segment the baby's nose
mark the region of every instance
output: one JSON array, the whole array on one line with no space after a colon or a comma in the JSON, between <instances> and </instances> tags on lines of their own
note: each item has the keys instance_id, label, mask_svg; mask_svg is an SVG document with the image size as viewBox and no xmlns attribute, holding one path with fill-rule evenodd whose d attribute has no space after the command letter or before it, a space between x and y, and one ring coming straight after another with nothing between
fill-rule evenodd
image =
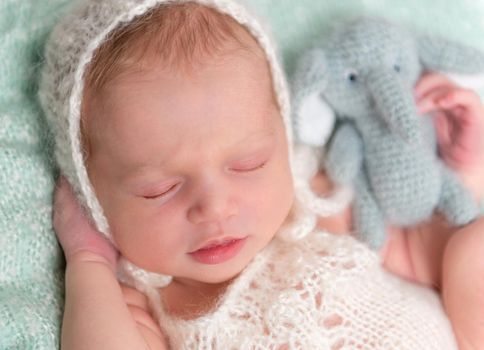
<instances>
[{"instance_id":1,"label":"baby's nose","mask_svg":"<svg viewBox=\"0 0 484 350\"><path fill-rule=\"evenodd\" d=\"M224 191L220 191L215 193L209 193L202 195L200 199L196 201L190 209L189 209L187 214L188 220L194 224L209 223L215 223L222 222L237 214L238 208L234 200L230 198L228 194Z\"/></svg>"}]
</instances>

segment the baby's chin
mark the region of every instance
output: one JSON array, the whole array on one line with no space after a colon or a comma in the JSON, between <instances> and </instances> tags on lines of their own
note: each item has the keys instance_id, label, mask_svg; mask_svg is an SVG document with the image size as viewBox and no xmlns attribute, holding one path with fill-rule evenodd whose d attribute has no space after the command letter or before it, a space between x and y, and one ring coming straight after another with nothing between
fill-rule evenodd
<instances>
[{"instance_id":1,"label":"baby's chin","mask_svg":"<svg viewBox=\"0 0 484 350\"><path fill-rule=\"evenodd\" d=\"M188 277L195 282L207 284L221 284L229 282L236 278L245 268L249 264L245 264L242 266L231 266L226 269L221 269L217 268L212 271L202 271L196 276Z\"/></svg>"},{"instance_id":2,"label":"baby's chin","mask_svg":"<svg viewBox=\"0 0 484 350\"><path fill-rule=\"evenodd\" d=\"M222 274L206 273L201 273L196 276L189 276L185 277L177 276L173 276L173 281L186 286L200 290L206 290L206 288L212 289L213 288L220 290L220 288L224 288L240 275L242 268L240 271L229 273Z\"/></svg>"},{"instance_id":3,"label":"baby's chin","mask_svg":"<svg viewBox=\"0 0 484 350\"><path fill-rule=\"evenodd\" d=\"M240 272L239 273L227 276L214 276L206 278L202 280L198 280L197 282L209 285L220 285L229 283L239 276Z\"/></svg>"}]
</instances>

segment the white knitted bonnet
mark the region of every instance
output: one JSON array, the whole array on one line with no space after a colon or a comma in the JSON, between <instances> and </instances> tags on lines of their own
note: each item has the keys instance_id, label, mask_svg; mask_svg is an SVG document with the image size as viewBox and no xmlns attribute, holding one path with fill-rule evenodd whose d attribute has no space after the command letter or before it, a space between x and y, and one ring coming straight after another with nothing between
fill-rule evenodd
<instances>
[{"instance_id":1,"label":"white knitted bonnet","mask_svg":"<svg viewBox=\"0 0 484 350\"><path fill-rule=\"evenodd\" d=\"M112 241L107 221L99 204L88 176L81 151L80 110L83 93L85 72L95 52L114 30L161 4L195 2L212 8L233 18L250 32L257 41L266 54L270 67L274 89L286 129L290 150L290 158L296 187L302 187L301 193L310 194L307 187L308 167L314 172L315 164L308 159L295 162L293 154L289 98L287 84L272 41L257 19L239 3L231 0L85 0L74 6L72 11L55 27L48 41L45 51L45 65L42 72L39 95L41 103L55 137L55 155L61 170L73 187L79 200L83 204L99 231ZM298 196L293 209L295 220L282 231L286 237L301 237L308 233L314 226L315 221L314 216L306 212L300 204L302 196Z\"/></svg>"}]
</instances>

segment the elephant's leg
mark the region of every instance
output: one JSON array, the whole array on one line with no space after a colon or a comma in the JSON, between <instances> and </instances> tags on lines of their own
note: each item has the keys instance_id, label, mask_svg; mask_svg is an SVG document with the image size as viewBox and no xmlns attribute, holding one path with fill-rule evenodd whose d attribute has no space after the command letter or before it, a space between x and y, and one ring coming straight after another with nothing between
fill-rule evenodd
<instances>
[{"instance_id":1,"label":"elephant's leg","mask_svg":"<svg viewBox=\"0 0 484 350\"><path fill-rule=\"evenodd\" d=\"M462 185L457 177L448 169L444 165L441 168L442 180L442 187L438 205L438 209L445 215L449 222L455 225L460 226L467 224L476 218L479 213L479 207L468 190Z\"/></svg>"},{"instance_id":2,"label":"elephant's leg","mask_svg":"<svg viewBox=\"0 0 484 350\"><path fill-rule=\"evenodd\" d=\"M365 177L359 176L356 182L355 196L353 212L353 220L357 236L366 243L373 249L377 250L381 248L385 242L385 227L381 212L373 195L370 191Z\"/></svg>"}]
</instances>

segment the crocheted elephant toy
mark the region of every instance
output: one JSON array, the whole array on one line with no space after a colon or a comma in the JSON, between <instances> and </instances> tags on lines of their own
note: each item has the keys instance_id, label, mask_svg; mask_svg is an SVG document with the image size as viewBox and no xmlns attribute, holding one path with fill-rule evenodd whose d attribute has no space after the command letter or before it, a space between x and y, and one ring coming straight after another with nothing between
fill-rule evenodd
<instances>
[{"instance_id":1,"label":"crocheted elephant toy","mask_svg":"<svg viewBox=\"0 0 484 350\"><path fill-rule=\"evenodd\" d=\"M293 114L296 134L301 142L318 143L314 136L319 124L317 110L310 109L316 99L324 99L335 113L336 122L323 159L326 172L332 181L339 185L351 185L354 189L353 217L355 229L362 240L375 249L379 248L385 243L385 224L409 226L430 218L435 209L443 213L450 222L458 226L467 224L478 215L478 207L471 195L437 156L436 137L431 119L418 115L413 97L413 87L424 70L463 74L484 73L484 55L477 50L439 38L424 36L418 37L397 26L377 18L359 18L339 29L323 41L321 46L314 48L301 57L293 80L294 106Z\"/></svg>"}]
</instances>

